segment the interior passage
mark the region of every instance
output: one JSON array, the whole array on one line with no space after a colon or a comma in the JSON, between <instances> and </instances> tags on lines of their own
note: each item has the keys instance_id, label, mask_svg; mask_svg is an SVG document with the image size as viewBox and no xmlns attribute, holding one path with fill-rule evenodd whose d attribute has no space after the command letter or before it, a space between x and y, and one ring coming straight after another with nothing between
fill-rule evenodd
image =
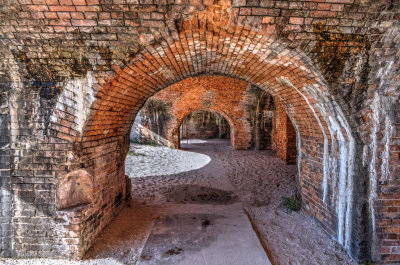
<instances>
[{"instance_id":1,"label":"interior passage","mask_svg":"<svg viewBox=\"0 0 400 265\"><path fill-rule=\"evenodd\" d=\"M178 165L192 167L181 157L192 156L194 161L201 164L200 168L175 174L164 174L142 177L132 176L132 198L127 207L117 217L94 244L87 257L96 260L112 257L127 264L137 259L142 264L269 264L268 259L275 264L354 264L339 245L334 241L303 212L289 212L280 206L283 196L291 196L298 191L297 169L295 165L287 165L279 159L274 151L233 150L228 140L192 140L186 145L186 140L182 142L182 150L174 150L167 147L147 146L131 143L126 169L129 173L144 157L149 156L148 163L158 168L163 167L166 171ZM152 154L156 152L171 154L155 158ZM209 157L210 161L206 164L202 163L203 156ZM141 169L142 174L146 174L146 170Z\"/></svg>"},{"instance_id":2,"label":"interior passage","mask_svg":"<svg viewBox=\"0 0 400 265\"><path fill-rule=\"evenodd\" d=\"M181 139L211 139L215 138L222 139L230 139L230 126L227 120L221 114L208 111L200 110L201 111L196 111L188 115L183 121L180 127L180 133Z\"/></svg>"},{"instance_id":3,"label":"interior passage","mask_svg":"<svg viewBox=\"0 0 400 265\"><path fill-rule=\"evenodd\" d=\"M155 222L144 249L150 251L157 242L154 234L173 213L161 215L162 201L186 207L190 198L181 202L167 196L177 185L195 185L235 193L260 235L268 231L261 241L270 249L280 249L302 261L303 254L323 264L345 263L332 245L326 246L330 241L313 228L312 219L357 262L400 263L400 86L400 2L383 0L234 0L143 1L127 0L11 0L0 6L0 258L50 258L81 259L119 212L129 213L128 205L144 215L134 225L144 224L147 216L140 207L161 207ZM185 117L200 110L219 113L228 121L231 150L219 154L220 147L207 147L198 142L186 156L176 150L181 147L180 128ZM300 215L287 215L273 206L279 204L273 194L281 190L288 175L302 202L302 210L310 217L288 224L283 223ZM149 154L136 154L130 147L132 137L140 131L149 136ZM189 250L179 246L165 250L177 258L186 255ZM283 170L275 156L268 156L274 152L283 163L297 165L292 174ZM294 253L298 245L307 250L321 246L316 252L327 258L317 257L313 251ZM164 165L170 165L166 181L157 181ZM213 218L204 231L220 225L223 218ZM167 146L157 157L151 148L157 144ZM285 237L281 246L273 247L278 240L274 228ZM129 237L128 228L120 233L121 241ZM228 210L237 203L224 205L224 215L229 215ZM171 223L180 226L180 218L170 218ZM138 192L130 203L132 186ZM187 225L199 224L189 217ZM139 173L132 185L129 178ZM136 247L142 243L138 232ZM302 230L302 220L309 228ZM138 115L143 108L150 112ZM268 254L272 262L275 251ZM285 227L296 227L288 233Z\"/></svg>"}]
</instances>

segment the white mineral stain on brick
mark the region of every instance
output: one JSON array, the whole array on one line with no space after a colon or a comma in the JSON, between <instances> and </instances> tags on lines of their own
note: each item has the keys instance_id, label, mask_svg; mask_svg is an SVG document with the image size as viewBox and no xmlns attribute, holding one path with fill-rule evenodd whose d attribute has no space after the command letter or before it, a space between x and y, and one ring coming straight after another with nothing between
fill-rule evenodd
<instances>
[{"instance_id":1,"label":"white mineral stain on brick","mask_svg":"<svg viewBox=\"0 0 400 265\"><path fill-rule=\"evenodd\" d=\"M371 161L369 165L369 180L370 184L369 203L371 215L373 235L373 241L377 240L375 235L376 233L375 215L374 202L377 197L377 173L376 169L377 155L377 133L379 129L380 103L380 97L378 93L379 92L375 92L374 98L371 106L372 114L372 121L371 144Z\"/></svg>"},{"instance_id":2,"label":"white mineral stain on brick","mask_svg":"<svg viewBox=\"0 0 400 265\"><path fill-rule=\"evenodd\" d=\"M355 140L351 132L350 127L346 120L343 118L344 116L340 108L338 107L335 109L339 115L336 116L340 123L342 128L344 128L346 132L348 140L348 152L345 154L347 162L347 167L346 190L346 205L345 238L345 247L348 251L350 249L350 245L352 222L352 213L353 197L352 197L354 186L354 172L355 146Z\"/></svg>"},{"instance_id":3,"label":"white mineral stain on brick","mask_svg":"<svg viewBox=\"0 0 400 265\"><path fill-rule=\"evenodd\" d=\"M386 67L380 68L376 75L380 80L378 87L374 94L374 98L370 107L372 112L371 118L372 122L372 127L370 149L371 157L369 167L369 181L370 185L369 200L369 204L371 216L373 235L373 245L376 241L376 218L375 214L374 203L377 198L377 194L378 180L387 180L390 175L389 165L391 136L394 130L391 122L389 116L385 116L385 127L384 136L382 142L384 146L381 156L382 161L381 166L381 176L378 176L377 172L378 150L378 144L377 133L379 133L381 129L381 117L385 109L385 98L378 93L384 86L387 74L389 73L393 65L393 60Z\"/></svg>"},{"instance_id":4,"label":"white mineral stain on brick","mask_svg":"<svg viewBox=\"0 0 400 265\"><path fill-rule=\"evenodd\" d=\"M18 134L19 129L18 114L18 98L23 88L22 82L19 75L18 69L11 69L8 73L12 81L12 87L13 91L14 92L10 93L10 98L8 102L9 103L10 117L10 124L11 144L11 148L15 143L16 145ZM13 58L14 57L10 57L9 59L10 61L10 65L17 65L17 64Z\"/></svg>"},{"instance_id":5,"label":"white mineral stain on brick","mask_svg":"<svg viewBox=\"0 0 400 265\"><path fill-rule=\"evenodd\" d=\"M338 241L340 244L344 244L345 237L344 234L345 217L346 203L346 192L347 184L346 186L347 172L347 159L348 161L347 155L348 151L345 139L341 131L341 128L330 116L329 119L332 129L336 134L338 139L340 156L339 157L339 172L338 181L339 179L338 188L337 201L336 205L336 209L338 220Z\"/></svg>"},{"instance_id":6,"label":"white mineral stain on brick","mask_svg":"<svg viewBox=\"0 0 400 265\"><path fill-rule=\"evenodd\" d=\"M327 122L331 137L331 152L329 155L329 170L332 177L331 181L332 185L332 197L331 201L334 206L336 203L336 214L338 218L338 240L340 244L344 245L348 251L350 247L352 220L352 212L353 200L352 195L353 191L354 179L355 141L348 123L344 117L344 114L338 105L334 104L332 100L329 100L329 96L323 93L317 91L324 91L317 85L313 86L308 86L304 88L317 102L316 106ZM326 202L327 181L323 183L324 189L324 202ZM335 135L338 139L339 157L337 158L336 142ZM346 137L343 133L342 130L346 131Z\"/></svg>"},{"instance_id":7,"label":"white mineral stain on brick","mask_svg":"<svg viewBox=\"0 0 400 265\"><path fill-rule=\"evenodd\" d=\"M296 132L296 137L297 157L297 165L298 175L297 175L299 183L300 183L301 165L302 154L301 143L301 136L299 128L297 123L294 117L295 112L293 107L292 105L288 105L286 108L286 112L294 127ZM281 100L281 102L285 102L283 101Z\"/></svg>"},{"instance_id":8,"label":"white mineral stain on brick","mask_svg":"<svg viewBox=\"0 0 400 265\"><path fill-rule=\"evenodd\" d=\"M95 99L93 86L94 82L94 78L89 71L86 76L82 78L75 78L66 83L56 105L56 110L65 111L65 106L68 106L71 111L70 115L71 114L75 116L75 126L72 128L81 133L82 133L84 125L90 113L92 104ZM52 116L50 118L51 121L56 123L58 119L57 113L53 112Z\"/></svg>"},{"instance_id":9,"label":"white mineral stain on brick","mask_svg":"<svg viewBox=\"0 0 400 265\"><path fill-rule=\"evenodd\" d=\"M385 122L384 139L383 137L384 145L384 150L382 153L381 175L381 180L387 181L390 177L389 161L390 157L390 148L391 138L393 134L394 130L394 128L389 116L385 116Z\"/></svg>"},{"instance_id":10,"label":"white mineral stain on brick","mask_svg":"<svg viewBox=\"0 0 400 265\"><path fill-rule=\"evenodd\" d=\"M364 145L363 148L362 162L363 166L366 166L367 165L368 153L368 145Z\"/></svg>"},{"instance_id":11,"label":"white mineral stain on brick","mask_svg":"<svg viewBox=\"0 0 400 265\"><path fill-rule=\"evenodd\" d=\"M315 111L314 107L311 105L307 97L300 91L295 87L287 77L282 76L279 78L277 78L277 82L285 84L293 88L303 97L313 114L316 119L324 138L323 157L323 178L324 202L326 198L327 188L327 180L329 172L329 166L328 162L329 156L329 147L328 138L325 131L323 126L319 117Z\"/></svg>"}]
</instances>

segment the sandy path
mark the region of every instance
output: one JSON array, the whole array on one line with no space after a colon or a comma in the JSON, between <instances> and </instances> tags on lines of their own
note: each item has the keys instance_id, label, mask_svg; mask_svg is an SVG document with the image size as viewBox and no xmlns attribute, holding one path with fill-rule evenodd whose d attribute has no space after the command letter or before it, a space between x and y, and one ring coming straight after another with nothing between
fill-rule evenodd
<instances>
[{"instance_id":1,"label":"sandy path","mask_svg":"<svg viewBox=\"0 0 400 265\"><path fill-rule=\"evenodd\" d=\"M282 196L290 196L296 193L298 185L296 165L287 165L277 158L273 151L253 151L223 152L223 147L218 152L218 157L224 165L227 174L242 202L259 235L260 239L267 250L269 257L274 264L355 264L343 250L341 246L330 238L304 211L289 213L279 207Z\"/></svg>"},{"instance_id":2,"label":"sandy path","mask_svg":"<svg viewBox=\"0 0 400 265\"><path fill-rule=\"evenodd\" d=\"M133 179L133 196L135 201L148 205L162 205L170 203L200 203L188 194L198 194L198 187L211 187L206 193L216 192L211 189L216 188L220 190L233 191L242 203L260 237L261 242L267 249L270 259L276 264L355 264L337 243L331 239L314 221L302 211L289 213L279 207L282 196L291 196L297 192L296 165L286 165L278 159L272 151L234 151L226 141L211 141L211 143L182 144L182 148L192 152L198 152L211 157L211 162L198 170L165 176L156 176ZM181 201L176 200L175 194L179 194ZM214 195L219 198L224 194Z\"/></svg>"},{"instance_id":3,"label":"sandy path","mask_svg":"<svg viewBox=\"0 0 400 265\"><path fill-rule=\"evenodd\" d=\"M132 199L129 204L104 231L87 255L88 260L80 262L61 261L65 264L134 264L140 253L154 223L160 214L166 214L164 210L172 205L183 204L190 206L190 204L228 204L234 202L241 202L259 235L261 242L267 248L269 257L273 264L354 264L340 246L332 240L303 212L286 213L279 205L282 196L289 196L295 193L297 185L296 174L296 166L285 165L270 151L234 151L226 141L210 141L206 143L201 141L188 145L183 142L182 147L192 153L186 156L184 151L160 147L131 146L132 150L143 155L130 155L127 160L127 172L132 172ZM60 261L37 259L22 260L8 259L0 259L0 263L9 264L60 264ZM159 176L147 176L153 174L158 174L172 169L176 173ZM137 177L138 172L148 177ZM162 154L161 159L157 158L156 153ZM141 168L137 166L142 164L147 164Z\"/></svg>"}]
</instances>

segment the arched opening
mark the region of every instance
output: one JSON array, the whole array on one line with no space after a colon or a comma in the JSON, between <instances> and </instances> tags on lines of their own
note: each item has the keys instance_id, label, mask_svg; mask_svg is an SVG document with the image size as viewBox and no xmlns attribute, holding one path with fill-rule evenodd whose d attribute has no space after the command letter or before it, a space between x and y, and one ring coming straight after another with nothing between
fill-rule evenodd
<instances>
[{"instance_id":1,"label":"arched opening","mask_svg":"<svg viewBox=\"0 0 400 265\"><path fill-rule=\"evenodd\" d=\"M300 192L306 213L358 261L400 262L398 243L400 229L398 205L399 195L399 87L399 5L394 1L356 1L348 0L322 1L196 1L62 0L11 1L1 7L2 35L0 87L0 257L81 257L103 229L124 207L130 189L125 177L124 161L129 151L129 132L138 111L151 96L181 82L203 82L197 77L229 77L271 94L274 100L279 100L294 128L276 126L276 134L295 131ZM253 120L233 119L244 122L233 131L238 154L268 146L275 148L293 145L262 133L274 116L265 124L258 123L254 113ZM237 129L254 126L261 128L243 138ZM278 156L289 162L294 161L291 153L277 151ZM234 91L241 84L224 79ZM204 96L203 104L210 103L213 93ZM217 91L204 82L207 91ZM250 168L256 163L248 162L242 166ZM237 101L229 109L240 109ZM225 92L226 99L237 93Z\"/></svg>"},{"instance_id":2,"label":"arched opening","mask_svg":"<svg viewBox=\"0 0 400 265\"><path fill-rule=\"evenodd\" d=\"M277 200L283 196L292 197L301 190L299 179L295 177L298 171L296 166L287 167L275 160L275 154L271 152L262 152L263 156L253 153L246 153L246 159L242 157L229 157L234 164L224 164L219 156L222 151L228 151L222 146L216 147L217 154L210 152L207 146L200 149L195 144L190 147L190 151L203 154L209 157L211 162L207 162L198 167L191 168L207 180L207 175L199 172L215 170L215 163L234 170L224 172L225 180L247 188L239 192L241 201L251 209L262 207L278 206ZM224 193L231 202L232 190L226 195L226 190L217 188L207 189L207 182L201 182L206 186L188 184L184 180L193 177L187 169L179 172L162 171L162 166L157 163L160 159L140 150L134 157L140 156L149 157L149 168L156 168L161 170L147 175L145 168L136 165L144 163L143 159L132 161L126 165L138 173L132 181L134 202L148 206L155 204L161 209L166 202L170 203L195 204L204 200L211 204L220 203L220 195ZM246 104L242 105L249 118L247 123L251 129L248 133L252 144L246 149L274 149L281 160L288 164L293 164L296 160L296 149L300 147L296 138L296 129L293 125L279 97L275 97L263 90L258 90L250 84L246 84L246 92L241 95L246 99ZM164 105L180 115L168 115L158 113L157 116L169 116L175 126L175 138L179 138L180 129L186 118L192 113L198 111L191 101L185 101L175 94L174 99L179 99L180 105L168 104L161 100L157 100L157 106ZM200 82L205 78L209 79L222 78L225 82L234 80L230 77L216 76L211 77L205 76L192 77L176 83L180 85L191 94L192 99L205 98L200 94L193 93L187 86L186 80ZM246 167L234 167L236 163L251 164L251 168L257 171L248 171L241 176L246 176L250 179L256 178L257 188L248 184L245 179L234 174ZM160 245L159 241L152 239L143 247L145 255L154 255L154 245ZM237 120L233 115L208 108L207 111L221 112L231 126L235 128ZM178 158L169 154L161 156L171 158L166 164L174 168L174 163L181 163ZM169 86L154 95L167 91L166 95L174 94ZM282 216L271 215L269 220L276 223ZM219 194L215 202L210 198L209 194ZM169 210L164 210L163 214L168 217L172 214ZM249 91L257 91L249 101ZM233 130L232 134L237 137L244 137ZM278 233L271 233L271 237L280 238ZM164 124L156 128L171 128ZM278 176L279 178L269 179L265 176ZM148 102L154 103L155 98L151 97ZM231 105L233 109L237 109L239 105ZM292 229L291 234L300 233ZM256 157L251 160L245 160L252 156ZM276 174L280 171L286 172L283 174ZM215 179L216 184L222 181ZM276 242L283 242L281 238ZM206 101L209 107L211 102ZM220 104L218 109L223 109ZM197 161L193 156L192 161ZM160 229L167 228L163 225ZM175 246L177 250L181 246ZM265 175L258 173L262 171ZM260 187L265 187L261 191ZM283 226L280 231L284 231ZM165 184L170 182L174 184ZM254 212L252 215L257 216ZM129 171L125 171L130 175ZM271 187L271 183L275 186Z\"/></svg>"},{"instance_id":3,"label":"arched opening","mask_svg":"<svg viewBox=\"0 0 400 265\"><path fill-rule=\"evenodd\" d=\"M152 141L167 146L171 146L175 148L180 148L180 142L179 138L180 132L179 127L186 116L195 111L205 110L216 112L224 116L230 126L230 137L232 146L236 149L247 149L255 145L255 135L254 131L256 125L256 105L261 89L254 86L245 81L234 78L222 76L205 76L190 77L170 85L151 96L141 108L136 117L131 133L131 140L133 135L140 131L145 141L150 142Z\"/></svg>"},{"instance_id":4,"label":"arched opening","mask_svg":"<svg viewBox=\"0 0 400 265\"><path fill-rule=\"evenodd\" d=\"M199 110L191 113L184 118L179 128L179 137L181 144L185 142L189 144L189 140L206 140L210 139L229 140L231 139L231 130L230 124L223 115L219 113L205 110Z\"/></svg>"},{"instance_id":5,"label":"arched opening","mask_svg":"<svg viewBox=\"0 0 400 265\"><path fill-rule=\"evenodd\" d=\"M298 176L300 180L300 191L305 211L311 216L350 253L356 253L358 237L357 232L359 219L352 218L357 200L353 191L355 180L354 168L355 151L352 131L338 103L331 94L322 76L311 63L308 57L299 51L290 49L285 41L274 34L274 30L267 27L261 27L253 21L237 20L236 15L226 6L214 5L189 17L183 21L183 28L178 32L171 32L174 39L167 36L158 43L149 44L139 53L133 57L128 66L122 69L115 67L114 74L93 83L93 77L87 76L88 81L96 90L96 97L89 100L87 111L87 119L80 120L76 127L77 137L72 137L75 142L71 157L80 161L75 167L82 167L93 176L94 198L103 198L98 200L94 199L86 208L79 223L79 230L90 231L80 238L82 247L80 251L85 252L102 229L123 206L123 200L129 192L124 171L124 161L129 149L129 132L138 111L144 102L155 93L170 86L205 75L228 76L265 91L278 98L293 124L297 138L297 146ZM246 149L252 144L249 137L238 137L238 131L235 126L233 139L238 149ZM72 140L69 135L59 133L61 139ZM216 21L208 20L207 16L215 14ZM92 216L97 216L98 220L93 228ZM62 123L63 117L54 117Z\"/></svg>"},{"instance_id":6,"label":"arched opening","mask_svg":"<svg viewBox=\"0 0 400 265\"><path fill-rule=\"evenodd\" d=\"M308 68L306 64L295 51L284 50L285 52L277 55L279 59L273 59L273 64L266 58L257 56L250 60L255 60L257 67L249 67L229 69L217 67L216 75L220 71L233 71L232 75L241 78L245 78L248 82L268 91L279 98L296 126L296 132L300 140L301 151L299 155L301 192L306 211L313 216L319 217L321 224L329 231L335 231L339 242L350 248L351 231L352 183L349 178L353 177L352 168L353 153L336 160L338 164L347 164L347 168L342 167L340 171L331 175L328 171L329 156L335 159L340 156L337 150L329 149L329 141L336 141L334 134L340 135L339 144L343 151L352 149L351 133L338 107L326 92L325 85L313 68ZM103 88L104 94L97 102L91 113L91 117L85 125L82 141L86 143L97 143L115 137L108 145L115 146L107 151L110 155L114 156L114 152L122 147L126 150L126 145L121 142L121 137L127 133L137 112L138 108L148 95L182 79L181 74L166 66L160 66L159 55L155 54L155 50L145 50L132 65L119 72L117 77ZM86 156L89 171L96 176L96 184L97 190L110 195L110 202L109 207L116 211L123 204L110 203L113 201L120 201L126 193L126 183L119 180L124 171L120 164L128 151L117 152L115 161L121 161L116 164L110 160L104 164L104 152L99 152L96 157ZM117 98L119 102L112 107L108 107L108 100L113 102ZM328 180L329 174L336 185L328 187ZM103 227L99 226L93 234L93 239ZM322 192L320 196L309 196L315 193L315 189ZM110 181L121 184L109 186L104 184ZM150 78L145 71L156 72ZM262 45L270 45L265 38ZM101 207L94 206L98 211L102 213ZM92 241L91 237L87 237L87 244ZM254 41L259 42L261 40L253 37ZM240 54L232 59L240 59ZM271 78L272 72L276 72L275 76ZM266 33L259 36L271 36ZM103 187L108 187L109 191L105 191ZM245 74L244 69L251 72ZM242 138L244 144L248 141ZM112 218L104 216L105 220ZM104 167L109 168L104 172ZM236 143L239 138L235 137Z\"/></svg>"},{"instance_id":7,"label":"arched opening","mask_svg":"<svg viewBox=\"0 0 400 265\"><path fill-rule=\"evenodd\" d=\"M236 206L226 206L237 203L244 204L254 226L261 225L260 218L265 222L277 222L282 216L270 215L266 220L259 214L255 214L260 207L269 212L277 207L282 196L293 197L299 190L299 184L295 177L297 171L295 166L287 166L276 158L274 152L257 150L270 149L274 142L280 140L291 143L287 145L278 144L275 150L286 154L289 150L279 151L283 148L288 148L296 136L290 137L289 130L280 130L273 136L273 131L291 124L281 105L281 113L277 113L276 103L268 93L261 95L259 90L248 100L254 91L254 86L241 96L247 100L241 111L246 112L253 144L241 152L235 152L224 143L209 141L182 141L184 152L163 147L138 147L134 145L126 158L125 173L132 178L132 201L134 205L143 205L151 209L157 208L156 213L162 213L159 220L154 224L157 235L149 231L148 240L144 245L140 261L146 263L146 257L152 257L153 262L166 262L166 258L159 254L168 252L181 254L196 246L182 242L193 236L193 231L197 230L196 226L200 222L204 230L203 235L195 235L208 244L214 243L202 237L209 232L203 222L218 226L212 233L221 238L227 237L222 232L220 221L211 214L206 216L198 214L199 208L206 209L208 213L214 213L218 209L225 218L232 218L230 226L239 227L239 220L234 220L233 215L242 214ZM188 138L203 139L214 138L220 136L218 118L226 118L226 126L235 126L231 115L211 109L192 110L194 105L187 101L181 103L192 107L177 118L175 133L179 135L186 128L185 121L192 122L191 127L186 130ZM247 237L249 231L245 229L235 236L247 238L241 242L241 247L246 248L248 244L253 244L258 241ZM249 253L262 264L264 252L257 243ZM281 243L286 238L278 236L284 234L287 228L281 227L281 233L268 233L270 239ZM158 97L157 106L166 106L178 113L183 113L173 104L168 104L168 99L161 100ZM188 166L188 162L196 163L204 158L200 155L207 156L210 160L197 167ZM181 164L186 164L190 170L170 171L177 168ZM169 116L171 121L178 117L165 112L157 116ZM166 244L168 240L160 240L160 232L163 238L168 238L174 242ZM202 94L196 95L186 87L194 98L202 97ZM182 222L188 214L191 223ZM168 262L173 263L179 261L170 257ZM233 78L219 77L227 82ZM214 251L224 251L216 246ZM165 128L167 123L156 126ZM249 223L240 226L249 228ZM165 88L168 94L174 92ZM149 99L152 105L155 97ZM250 169L243 165L252 165ZM131 216L125 212L122 216ZM198 77L198 82L205 77ZM281 158L285 163L291 163ZM190 211L184 208L190 206ZM239 133L236 137L243 137ZM236 233L231 231L231 236ZM178 213L175 209L181 209ZM231 246L232 250L237 246Z\"/></svg>"}]
</instances>

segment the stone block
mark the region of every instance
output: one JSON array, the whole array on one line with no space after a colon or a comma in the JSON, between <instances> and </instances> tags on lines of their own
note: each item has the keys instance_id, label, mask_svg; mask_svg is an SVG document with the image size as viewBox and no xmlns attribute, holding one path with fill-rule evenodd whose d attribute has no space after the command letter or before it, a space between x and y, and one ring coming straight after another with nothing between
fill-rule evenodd
<instances>
[{"instance_id":1,"label":"stone block","mask_svg":"<svg viewBox=\"0 0 400 265\"><path fill-rule=\"evenodd\" d=\"M84 204L90 204L94 199L94 193L93 178L85 169L81 169L72 172L66 175L57 181L56 198L56 206L57 210L67 209L68 208Z\"/></svg>"}]
</instances>

